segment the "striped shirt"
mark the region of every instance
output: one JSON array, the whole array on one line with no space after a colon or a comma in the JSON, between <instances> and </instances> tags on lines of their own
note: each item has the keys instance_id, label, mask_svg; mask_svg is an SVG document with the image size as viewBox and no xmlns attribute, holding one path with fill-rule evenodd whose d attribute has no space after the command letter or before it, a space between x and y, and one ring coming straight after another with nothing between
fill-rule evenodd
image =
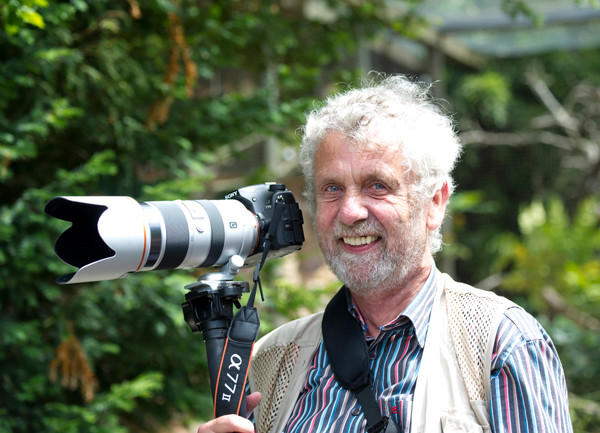
<instances>
[{"instance_id":1,"label":"striped shirt","mask_svg":"<svg viewBox=\"0 0 600 433\"><path fill-rule=\"evenodd\" d=\"M568 407L567 393L563 370L551 339L535 319L520 308L510 308L506 312L499 328L493 353L491 377L491 400L490 404L492 431L496 433L550 432L563 433L572 431ZM382 327L377 338L366 336L371 360L370 365L373 375L373 385L383 414L394 418L404 432L410 432L412 401L429 323L439 271L434 267L424 286L406 309L393 321ZM351 392L342 388L335 379L322 342L309 369L305 383L285 428L285 433L330 432L366 432L366 420L358 402ZM366 330L366 326L355 306L350 309Z\"/></svg>"}]
</instances>

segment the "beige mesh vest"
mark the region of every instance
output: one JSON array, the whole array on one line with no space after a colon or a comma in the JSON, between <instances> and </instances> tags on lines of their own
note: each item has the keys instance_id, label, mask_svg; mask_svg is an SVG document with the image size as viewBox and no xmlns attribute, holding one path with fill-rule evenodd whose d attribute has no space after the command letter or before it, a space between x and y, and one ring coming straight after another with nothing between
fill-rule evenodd
<instances>
[{"instance_id":1,"label":"beige mesh vest","mask_svg":"<svg viewBox=\"0 0 600 433\"><path fill-rule=\"evenodd\" d=\"M439 279L414 396L411 423L411 433L464 432L490 432L489 400L490 396L489 379L493 346L498 326L506 309L516 305L510 301L494 294L455 282L444 273ZM283 430L305 381L308 368L322 340L321 326L322 312L286 324L264 337L256 344L250 374L250 387L263 393L261 403L255 410L256 429L260 433L277 433Z\"/></svg>"}]
</instances>

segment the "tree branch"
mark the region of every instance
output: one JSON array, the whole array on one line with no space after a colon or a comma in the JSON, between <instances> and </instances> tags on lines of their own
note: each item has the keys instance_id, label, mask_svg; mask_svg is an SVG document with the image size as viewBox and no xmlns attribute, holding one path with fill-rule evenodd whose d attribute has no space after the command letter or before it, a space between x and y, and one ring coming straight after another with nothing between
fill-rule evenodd
<instances>
[{"instance_id":1,"label":"tree branch","mask_svg":"<svg viewBox=\"0 0 600 433\"><path fill-rule=\"evenodd\" d=\"M547 85L538 72L534 67L529 67L525 74L525 79L528 85L550 112L556 120L558 124L562 127L569 136L579 136L578 129L579 123L577 119L573 118L554 96Z\"/></svg>"},{"instance_id":2,"label":"tree branch","mask_svg":"<svg viewBox=\"0 0 600 433\"><path fill-rule=\"evenodd\" d=\"M581 311L571 305L552 287L544 287L541 293L543 298L553 311L560 313L564 315L582 328L597 332L600 331L600 320Z\"/></svg>"}]
</instances>

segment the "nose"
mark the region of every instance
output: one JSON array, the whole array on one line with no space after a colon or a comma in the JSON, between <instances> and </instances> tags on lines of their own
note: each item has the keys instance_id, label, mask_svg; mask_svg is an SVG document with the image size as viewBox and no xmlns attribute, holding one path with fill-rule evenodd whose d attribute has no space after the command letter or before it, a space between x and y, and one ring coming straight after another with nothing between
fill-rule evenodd
<instances>
[{"instance_id":1,"label":"nose","mask_svg":"<svg viewBox=\"0 0 600 433\"><path fill-rule=\"evenodd\" d=\"M346 194L342 200L339 211L339 220L346 225L350 226L360 221L368 219L368 211L363 202L362 197L358 194Z\"/></svg>"}]
</instances>

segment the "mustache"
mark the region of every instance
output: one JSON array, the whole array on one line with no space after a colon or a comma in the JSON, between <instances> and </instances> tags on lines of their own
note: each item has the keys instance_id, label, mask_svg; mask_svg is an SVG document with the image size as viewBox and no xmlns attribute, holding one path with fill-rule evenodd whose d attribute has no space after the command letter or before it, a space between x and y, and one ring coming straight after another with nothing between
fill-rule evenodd
<instances>
[{"instance_id":1,"label":"mustache","mask_svg":"<svg viewBox=\"0 0 600 433\"><path fill-rule=\"evenodd\" d=\"M339 222L333 227L332 232L334 237L340 238L346 236L361 236L376 235L381 236L384 231L381 225L376 221L372 219L367 219L359 222L350 226L343 223Z\"/></svg>"}]
</instances>

